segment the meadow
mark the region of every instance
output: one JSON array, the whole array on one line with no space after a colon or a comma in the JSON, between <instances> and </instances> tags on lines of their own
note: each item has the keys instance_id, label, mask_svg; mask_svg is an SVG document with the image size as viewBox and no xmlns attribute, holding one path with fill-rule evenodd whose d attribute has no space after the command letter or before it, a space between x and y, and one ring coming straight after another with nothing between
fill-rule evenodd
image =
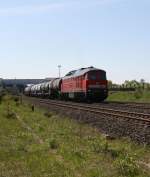
<instances>
[{"instance_id":1,"label":"meadow","mask_svg":"<svg viewBox=\"0 0 150 177\"><path fill-rule=\"evenodd\" d=\"M112 92L110 90L109 95L109 96L107 100L110 101L120 101L135 102L145 102L150 103L150 91L148 90L143 90L139 89L139 90L134 91L136 92L132 91L134 92L128 91L130 92L125 91L127 92L122 91Z\"/></svg>"},{"instance_id":2,"label":"meadow","mask_svg":"<svg viewBox=\"0 0 150 177\"><path fill-rule=\"evenodd\" d=\"M21 103L17 97L5 96L0 98L0 177L150 177L150 148L145 145L138 145L125 138L112 140L107 138L96 129L88 125L81 124L69 118L54 114L48 110L41 108L37 108L33 109L32 105L25 103Z\"/></svg>"}]
</instances>

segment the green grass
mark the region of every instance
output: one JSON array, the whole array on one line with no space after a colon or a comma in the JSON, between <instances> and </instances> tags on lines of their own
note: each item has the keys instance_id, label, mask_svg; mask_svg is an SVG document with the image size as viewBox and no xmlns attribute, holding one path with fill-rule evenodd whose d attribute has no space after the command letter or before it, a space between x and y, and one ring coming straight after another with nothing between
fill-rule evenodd
<instances>
[{"instance_id":1,"label":"green grass","mask_svg":"<svg viewBox=\"0 0 150 177\"><path fill-rule=\"evenodd\" d=\"M144 90L146 91L138 90L134 92L120 92L122 91L118 92L110 92L109 95L108 99L106 100L111 101L124 101L139 102L149 102L150 104L150 91L148 91Z\"/></svg>"},{"instance_id":2,"label":"green grass","mask_svg":"<svg viewBox=\"0 0 150 177\"><path fill-rule=\"evenodd\" d=\"M5 177L80 177L150 177L150 169L145 164L150 162L150 147L139 145L132 143L126 138L118 140L108 140L95 129L87 125L80 124L68 118L62 118L52 113L48 113L44 110L35 108L33 113L30 105L20 105L11 99L7 97L0 106L0 176ZM17 119L18 116L22 121L22 122Z\"/></svg>"}]
</instances>

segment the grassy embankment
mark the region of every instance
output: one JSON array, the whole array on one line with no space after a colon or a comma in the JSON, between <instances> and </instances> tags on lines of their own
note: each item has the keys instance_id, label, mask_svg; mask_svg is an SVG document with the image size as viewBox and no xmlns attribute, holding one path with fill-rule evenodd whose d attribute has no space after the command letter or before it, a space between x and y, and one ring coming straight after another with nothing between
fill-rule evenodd
<instances>
[{"instance_id":1,"label":"grassy embankment","mask_svg":"<svg viewBox=\"0 0 150 177\"><path fill-rule=\"evenodd\" d=\"M116 140L106 140L97 130L86 125L81 125L74 121L67 118L62 118L50 113L44 113L47 111L36 109L33 113L30 105L20 105L16 99L15 101L7 97L2 102L0 105L0 176L7 177L82 177L150 177L150 170L147 164L150 162L150 148L137 145L126 139Z\"/></svg>"},{"instance_id":2,"label":"grassy embankment","mask_svg":"<svg viewBox=\"0 0 150 177\"><path fill-rule=\"evenodd\" d=\"M144 90L146 91L138 90L134 92L118 92L120 91L116 92L111 92L110 91L109 96L107 100L110 101L122 101L137 102L149 102L150 104L150 91Z\"/></svg>"}]
</instances>

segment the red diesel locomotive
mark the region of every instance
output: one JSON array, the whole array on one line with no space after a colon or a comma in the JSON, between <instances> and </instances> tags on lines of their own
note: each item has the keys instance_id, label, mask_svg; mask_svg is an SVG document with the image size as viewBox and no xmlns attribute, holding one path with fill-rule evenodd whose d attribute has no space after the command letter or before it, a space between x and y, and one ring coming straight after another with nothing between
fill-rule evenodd
<instances>
[{"instance_id":1,"label":"red diesel locomotive","mask_svg":"<svg viewBox=\"0 0 150 177\"><path fill-rule=\"evenodd\" d=\"M66 100L69 99L83 101L81 100L101 101L105 100L106 99L108 95L108 91L106 73L104 70L97 69L93 67L89 67L87 68L83 68L69 72L65 77L61 78L54 79L48 82L43 83L36 85L31 86L26 88L25 90L25 94L29 96L33 96L44 97L55 99L62 99Z\"/></svg>"},{"instance_id":2,"label":"red diesel locomotive","mask_svg":"<svg viewBox=\"0 0 150 177\"><path fill-rule=\"evenodd\" d=\"M61 90L61 94L63 98L67 98L81 100L94 100L92 101L104 100L107 98L108 94L107 81L106 76L106 72L102 70L91 67L87 68L82 68L76 71L73 71L69 73L63 78L62 79Z\"/></svg>"}]
</instances>

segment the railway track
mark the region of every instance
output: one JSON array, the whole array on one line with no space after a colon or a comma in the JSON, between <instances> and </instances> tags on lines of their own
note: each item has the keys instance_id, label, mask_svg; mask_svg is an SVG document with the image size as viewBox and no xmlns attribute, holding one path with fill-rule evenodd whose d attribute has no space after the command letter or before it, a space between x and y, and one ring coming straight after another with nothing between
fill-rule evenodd
<instances>
[{"instance_id":1,"label":"railway track","mask_svg":"<svg viewBox=\"0 0 150 177\"><path fill-rule=\"evenodd\" d=\"M135 124L139 124L145 126L143 125L150 126L150 114L138 113L136 112L126 111L118 109L112 109L110 108L92 105L93 104L89 105L85 104L68 102L61 101L47 100L43 99L29 98L36 101L37 101L42 104L49 105L49 106L52 105L57 107L70 109L82 111L90 113L92 113L105 116L108 118L114 118L126 120L134 122Z\"/></svg>"},{"instance_id":2,"label":"railway track","mask_svg":"<svg viewBox=\"0 0 150 177\"><path fill-rule=\"evenodd\" d=\"M128 111L132 112L136 112L146 114L150 114L150 105L146 104L147 105L140 103L142 104L130 103L126 103L110 102L104 102L102 103L92 103L96 106L100 106L105 108L116 109L127 111L130 112Z\"/></svg>"},{"instance_id":3,"label":"railway track","mask_svg":"<svg viewBox=\"0 0 150 177\"><path fill-rule=\"evenodd\" d=\"M115 105L116 107L116 105L124 107L137 108L137 109L150 110L150 103L144 103L130 102L126 102L112 101L105 101L104 104L106 104Z\"/></svg>"}]
</instances>

